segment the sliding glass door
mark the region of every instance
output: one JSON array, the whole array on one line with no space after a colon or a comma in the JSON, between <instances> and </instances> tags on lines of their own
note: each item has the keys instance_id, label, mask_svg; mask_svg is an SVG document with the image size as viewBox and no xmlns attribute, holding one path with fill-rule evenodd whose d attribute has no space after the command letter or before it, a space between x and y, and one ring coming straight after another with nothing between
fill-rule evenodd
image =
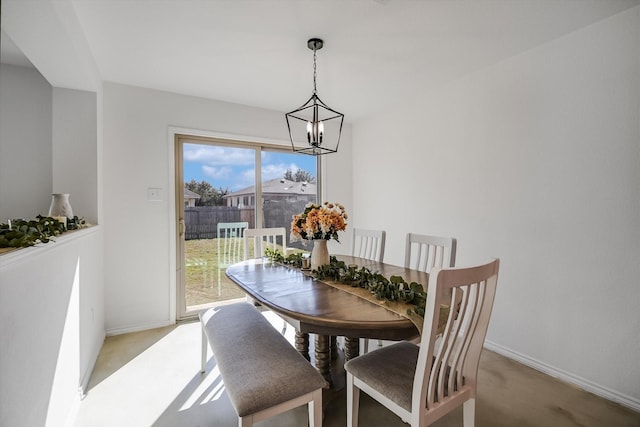
<instances>
[{"instance_id":1,"label":"sliding glass door","mask_svg":"<svg viewBox=\"0 0 640 427\"><path fill-rule=\"evenodd\" d=\"M287 247L302 248L299 243L291 244L288 237L292 215L301 211L308 202L316 202L318 190L317 158L255 143L241 143L219 140L182 136L177 138L175 155L176 161L176 216L178 221L176 241L177 247L177 314L178 318L189 317L202 308L244 298L244 294L225 275L226 266L244 258L242 231L246 228L283 227L287 230Z\"/></svg>"}]
</instances>

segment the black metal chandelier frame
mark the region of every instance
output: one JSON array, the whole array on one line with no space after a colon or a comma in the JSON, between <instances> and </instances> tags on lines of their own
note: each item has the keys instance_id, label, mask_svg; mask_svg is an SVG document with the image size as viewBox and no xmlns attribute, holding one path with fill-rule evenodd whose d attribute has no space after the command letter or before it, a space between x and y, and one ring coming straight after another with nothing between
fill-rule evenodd
<instances>
[{"instance_id":1,"label":"black metal chandelier frame","mask_svg":"<svg viewBox=\"0 0 640 427\"><path fill-rule=\"evenodd\" d=\"M344 115L326 105L318 96L316 83L317 75L316 55L317 51L323 47L323 40L316 38L308 39L307 46L314 52L313 67L314 72L313 79L313 92L309 100L300 107L290 112L285 115L288 129L293 151L296 152L316 156L337 152L340 140L344 118ZM295 121L300 121L306 124L306 145L300 144L305 139L301 137L296 138L292 129L292 124L299 123ZM337 136L334 147L332 141L326 141L324 127L330 122L337 127ZM297 141L299 145L295 145Z\"/></svg>"}]
</instances>

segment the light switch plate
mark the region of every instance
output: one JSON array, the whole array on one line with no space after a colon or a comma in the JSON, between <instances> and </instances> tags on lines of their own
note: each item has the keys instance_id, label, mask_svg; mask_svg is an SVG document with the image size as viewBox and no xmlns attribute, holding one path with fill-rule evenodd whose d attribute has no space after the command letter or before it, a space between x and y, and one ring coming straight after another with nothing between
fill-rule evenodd
<instances>
[{"instance_id":1,"label":"light switch plate","mask_svg":"<svg viewBox=\"0 0 640 427\"><path fill-rule=\"evenodd\" d=\"M148 201L162 201L162 192L160 188L153 188L149 187L147 193Z\"/></svg>"}]
</instances>

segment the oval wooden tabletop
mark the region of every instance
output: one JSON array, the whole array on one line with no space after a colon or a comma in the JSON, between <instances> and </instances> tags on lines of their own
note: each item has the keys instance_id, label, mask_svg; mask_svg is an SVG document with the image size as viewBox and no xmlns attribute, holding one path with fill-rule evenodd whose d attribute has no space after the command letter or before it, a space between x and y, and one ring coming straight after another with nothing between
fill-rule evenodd
<instances>
[{"instance_id":1,"label":"oval wooden tabletop","mask_svg":"<svg viewBox=\"0 0 640 427\"><path fill-rule=\"evenodd\" d=\"M419 332L410 320L385 308L314 279L295 268L256 259L237 263L227 268L226 275L252 298L285 318L301 332L331 335L399 340L415 337ZM428 274L378 262L347 256L336 256L347 264L364 266L387 277L394 275L402 276L406 282L416 281L426 287L428 282Z\"/></svg>"}]
</instances>

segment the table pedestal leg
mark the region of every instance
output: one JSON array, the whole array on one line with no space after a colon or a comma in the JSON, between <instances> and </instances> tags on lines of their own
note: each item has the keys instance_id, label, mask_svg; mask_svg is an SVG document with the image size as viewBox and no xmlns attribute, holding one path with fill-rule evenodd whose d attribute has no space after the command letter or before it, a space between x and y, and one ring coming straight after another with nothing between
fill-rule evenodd
<instances>
[{"instance_id":1,"label":"table pedestal leg","mask_svg":"<svg viewBox=\"0 0 640 427\"><path fill-rule=\"evenodd\" d=\"M331 336L330 339L330 345L331 361L334 361L338 359L338 355L337 338L336 336Z\"/></svg>"},{"instance_id":2,"label":"table pedestal leg","mask_svg":"<svg viewBox=\"0 0 640 427\"><path fill-rule=\"evenodd\" d=\"M325 379L328 383L332 383L331 379L330 368L331 359L330 350L330 341L329 336L325 335L321 335L317 334L315 342L315 355L316 367L320 373Z\"/></svg>"},{"instance_id":3,"label":"table pedestal leg","mask_svg":"<svg viewBox=\"0 0 640 427\"><path fill-rule=\"evenodd\" d=\"M295 347L298 352L304 357L308 360L310 360L309 349L309 333L302 333L296 330L295 335Z\"/></svg>"},{"instance_id":4,"label":"table pedestal leg","mask_svg":"<svg viewBox=\"0 0 640 427\"><path fill-rule=\"evenodd\" d=\"M359 337L345 337L345 361L347 361L358 356L359 354Z\"/></svg>"}]
</instances>

